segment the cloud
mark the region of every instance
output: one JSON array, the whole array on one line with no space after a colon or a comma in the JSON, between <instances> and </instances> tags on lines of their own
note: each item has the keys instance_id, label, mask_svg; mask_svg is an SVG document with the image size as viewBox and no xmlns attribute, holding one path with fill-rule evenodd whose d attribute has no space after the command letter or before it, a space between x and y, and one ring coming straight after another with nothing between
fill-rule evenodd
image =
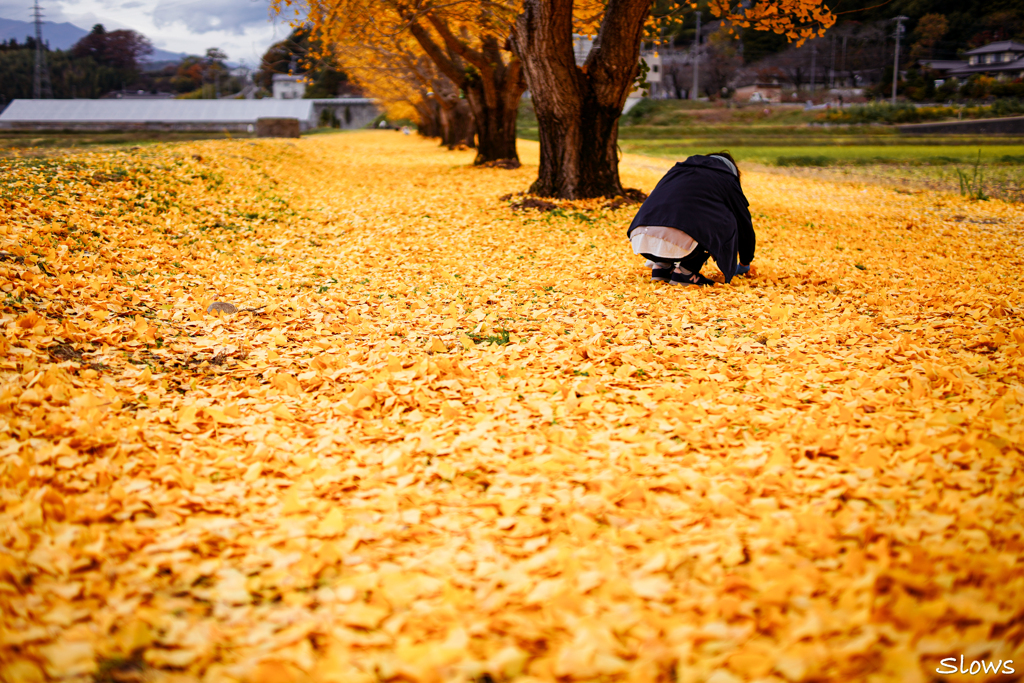
<instances>
[{"instance_id":1,"label":"cloud","mask_svg":"<svg viewBox=\"0 0 1024 683\"><path fill-rule=\"evenodd\" d=\"M190 32L200 34L217 31L227 32L236 35L243 35L248 27L267 25L269 17L267 4L250 0L160 0L153 12L153 21L157 27L162 28L179 22L185 25Z\"/></svg>"},{"instance_id":2,"label":"cloud","mask_svg":"<svg viewBox=\"0 0 1024 683\"><path fill-rule=\"evenodd\" d=\"M268 10L270 0L39 0L47 21L68 22L86 31L99 22L109 30L126 28L138 31L150 39L155 47L177 53L202 54L211 46L217 46L229 54L229 60L257 64L268 46L290 33L289 16L271 19ZM0 0L0 17L31 22L31 0Z\"/></svg>"},{"instance_id":3,"label":"cloud","mask_svg":"<svg viewBox=\"0 0 1024 683\"><path fill-rule=\"evenodd\" d=\"M0 17L14 20L27 21L33 21L32 0L0 0ZM41 0L44 21L53 21L59 23L67 20L59 6L45 0Z\"/></svg>"}]
</instances>

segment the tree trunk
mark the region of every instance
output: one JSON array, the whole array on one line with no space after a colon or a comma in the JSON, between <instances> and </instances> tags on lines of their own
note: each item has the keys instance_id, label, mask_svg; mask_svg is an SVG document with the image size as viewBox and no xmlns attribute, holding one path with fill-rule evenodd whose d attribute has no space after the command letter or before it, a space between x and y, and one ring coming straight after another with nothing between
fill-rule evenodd
<instances>
[{"instance_id":1,"label":"tree trunk","mask_svg":"<svg viewBox=\"0 0 1024 683\"><path fill-rule=\"evenodd\" d=\"M516 122L519 101L525 88L520 60L514 58L506 64L496 36L484 35L479 48L472 47L453 33L443 19L433 14L427 14L427 20L441 38L444 48L436 42L428 31L416 21L409 21L410 32L436 66L465 96L473 115L478 153L473 164L497 163L509 167L519 167L519 161L516 149Z\"/></svg>"},{"instance_id":2,"label":"tree trunk","mask_svg":"<svg viewBox=\"0 0 1024 683\"><path fill-rule=\"evenodd\" d=\"M591 93L586 93L581 106L573 107L571 102L556 100L548 106L536 106L540 144L540 166L537 179L530 187L529 193L542 196L576 199L623 195L623 190L618 173L617 133L620 108L601 107Z\"/></svg>"},{"instance_id":3,"label":"tree trunk","mask_svg":"<svg viewBox=\"0 0 1024 683\"><path fill-rule=\"evenodd\" d=\"M478 154L474 161L475 166L486 163L500 163L517 168L520 164L516 146L516 128L519 100L524 89L514 87L494 88L496 97L489 97L482 84L473 84L466 92L469 105L473 113L478 144Z\"/></svg>"},{"instance_id":4,"label":"tree trunk","mask_svg":"<svg viewBox=\"0 0 1024 683\"><path fill-rule=\"evenodd\" d=\"M469 105L463 100L456 100L441 107L442 144L450 149L454 149L460 146L474 148L474 122Z\"/></svg>"},{"instance_id":5,"label":"tree trunk","mask_svg":"<svg viewBox=\"0 0 1024 683\"><path fill-rule=\"evenodd\" d=\"M617 141L618 120L639 69L639 51L644 23L652 0L609 0L594 46L582 67L576 66L572 42L572 0L525 0L523 12L517 20L512 37L513 48L520 59L537 116L540 140L540 167L537 181L530 187L530 192L538 195L573 199L624 195L618 173Z\"/></svg>"},{"instance_id":6,"label":"tree trunk","mask_svg":"<svg viewBox=\"0 0 1024 683\"><path fill-rule=\"evenodd\" d=\"M440 107L435 103L425 98L424 100L414 104L418 118L418 123L417 130L418 134L424 137L434 138L442 136L442 113Z\"/></svg>"}]
</instances>

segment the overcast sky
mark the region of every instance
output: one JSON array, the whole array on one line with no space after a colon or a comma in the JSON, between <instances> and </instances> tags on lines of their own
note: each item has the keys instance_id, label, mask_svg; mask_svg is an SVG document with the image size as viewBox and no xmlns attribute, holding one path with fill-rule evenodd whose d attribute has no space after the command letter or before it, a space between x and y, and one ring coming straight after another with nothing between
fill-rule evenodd
<instances>
[{"instance_id":1,"label":"overcast sky","mask_svg":"<svg viewBox=\"0 0 1024 683\"><path fill-rule=\"evenodd\" d=\"M208 47L218 47L227 53L229 60L255 66L271 43L286 36L291 31L286 20L269 17L268 0L39 0L47 21L68 22L87 30L99 22L109 29L131 28L147 36L156 47L174 52L203 54ZM0 0L0 17L28 21L32 19L31 6L33 0Z\"/></svg>"}]
</instances>

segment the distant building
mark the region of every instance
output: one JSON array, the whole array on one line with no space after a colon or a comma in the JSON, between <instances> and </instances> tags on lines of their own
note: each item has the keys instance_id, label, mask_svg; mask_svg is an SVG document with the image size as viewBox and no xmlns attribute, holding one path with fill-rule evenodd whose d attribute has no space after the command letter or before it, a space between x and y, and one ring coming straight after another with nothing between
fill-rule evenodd
<instances>
[{"instance_id":1,"label":"distant building","mask_svg":"<svg viewBox=\"0 0 1024 683\"><path fill-rule=\"evenodd\" d=\"M266 98L262 99L203 100L151 99L50 100L15 99L0 115L0 129L117 131L146 130L254 132L256 121L261 118L292 118L298 120L301 131L309 130L328 120L343 129L363 128L380 114L374 100L363 98L298 99L286 100Z\"/></svg>"},{"instance_id":2,"label":"distant building","mask_svg":"<svg viewBox=\"0 0 1024 683\"><path fill-rule=\"evenodd\" d=\"M573 49L576 66L582 66L585 62L595 43L594 37L581 34L573 34ZM662 69L661 58L657 51L641 52L641 58L647 63L649 70L646 79L650 84L661 83L662 79Z\"/></svg>"},{"instance_id":3,"label":"distant building","mask_svg":"<svg viewBox=\"0 0 1024 683\"><path fill-rule=\"evenodd\" d=\"M647 81L650 85L650 96L659 97L659 88L662 82L663 75L661 58L657 51L641 53L641 57L648 65ZM594 37L582 34L573 34L573 49L576 66L582 66L585 62L595 43ZM629 94L622 113L628 112L642 97L641 91L635 89Z\"/></svg>"},{"instance_id":4,"label":"distant building","mask_svg":"<svg viewBox=\"0 0 1024 683\"><path fill-rule=\"evenodd\" d=\"M579 34L573 34L573 49L576 66L582 66L585 62L594 44L594 38L587 35Z\"/></svg>"},{"instance_id":5,"label":"distant building","mask_svg":"<svg viewBox=\"0 0 1024 683\"><path fill-rule=\"evenodd\" d=\"M663 75L662 68L662 61L661 57L657 51L646 53L642 53L641 57L646 63L649 69L646 78L647 82L655 86L661 84ZM652 87L652 95L654 89Z\"/></svg>"},{"instance_id":6,"label":"distant building","mask_svg":"<svg viewBox=\"0 0 1024 683\"><path fill-rule=\"evenodd\" d=\"M943 78L958 78L963 79L975 74L983 74L1003 79L1014 79L1024 77L1024 44L1011 41L999 41L965 52L966 61L960 60L920 60L920 64L940 73Z\"/></svg>"},{"instance_id":7,"label":"distant building","mask_svg":"<svg viewBox=\"0 0 1024 683\"><path fill-rule=\"evenodd\" d=\"M274 74L272 78L272 91L274 99L303 99L306 89L305 77L296 75Z\"/></svg>"}]
</instances>

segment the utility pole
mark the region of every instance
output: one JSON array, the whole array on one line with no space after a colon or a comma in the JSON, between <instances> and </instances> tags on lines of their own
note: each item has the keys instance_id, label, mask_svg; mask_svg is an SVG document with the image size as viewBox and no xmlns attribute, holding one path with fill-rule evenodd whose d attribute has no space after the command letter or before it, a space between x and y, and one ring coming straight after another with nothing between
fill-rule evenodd
<instances>
[{"instance_id":1,"label":"utility pole","mask_svg":"<svg viewBox=\"0 0 1024 683\"><path fill-rule=\"evenodd\" d=\"M830 58L829 81L829 88L835 88L835 50L836 46L835 33L831 37L831 54Z\"/></svg>"},{"instance_id":2,"label":"utility pole","mask_svg":"<svg viewBox=\"0 0 1024 683\"><path fill-rule=\"evenodd\" d=\"M897 21L895 36L895 52L893 78L891 101L893 107L896 103L898 77L899 75L899 65L900 39L904 29L902 22L909 18L901 15L895 18L896 23Z\"/></svg>"},{"instance_id":3,"label":"utility pole","mask_svg":"<svg viewBox=\"0 0 1024 683\"><path fill-rule=\"evenodd\" d=\"M33 86L33 99L49 99L53 97L51 84L47 67L42 35L42 20L43 14L38 1L36 0L34 5L33 12L35 28L35 56Z\"/></svg>"},{"instance_id":4,"label":"utility pole","mask_svg":"<svg viewBox=\"0 0 1024 683\"><path fill-rule=\"evenodd\" d=\"M812 44L811 61L810 83L810 87L812 98L815 88L816 66L816 58L817 48L815 44Z\"/></svg>"},{"instance_id":5,"label":"utility pole","mask_svg":"<svg viewBox=\"0 0 1024 683\"><path fill-rule=\"evenodd\" d=\"M696 30L693 53L693 84L691 97L690 99L696 101L699 95L699 74L698 67L700 43L701 19L701 11L696 11Z\"/></svg>"},{"instance_id":6,"label":"utility pole","mask_svg":"<svg viewBox=\"0 0 1024 683\"><path fill-rule=\"evenodd\" d=\"M846 73L847 67L846 57L847 41L847 36L843 36L842 41L842 65L841 70ZM844 84L846 84L845 77L844 79ZM852 83L848 85L853 85Z\"/></svg>"}]
</instances>

